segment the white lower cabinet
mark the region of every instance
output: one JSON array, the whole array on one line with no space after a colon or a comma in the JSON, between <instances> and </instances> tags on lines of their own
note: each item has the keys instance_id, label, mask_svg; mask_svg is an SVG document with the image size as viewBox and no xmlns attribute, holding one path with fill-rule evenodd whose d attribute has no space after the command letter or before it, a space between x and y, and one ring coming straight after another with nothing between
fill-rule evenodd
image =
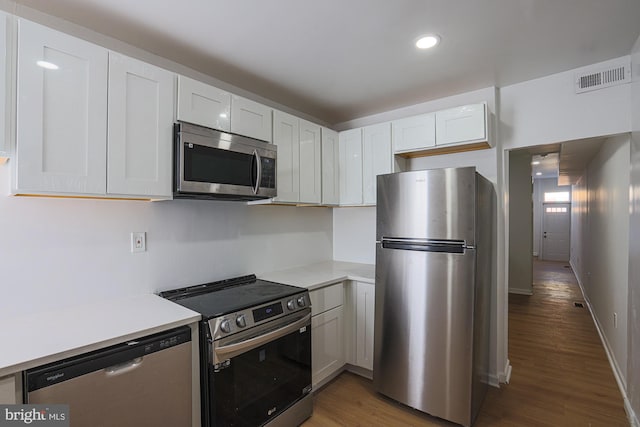
<instances>
[{"instance_id":1,"label":"white lower cabinet","mask_svg":"<svg viewBox=\"0 0 640 427\"><path fill-rule=\"evenodd\" d=\"M344 355L344 347L343 343L344 327L343 307L339 306L330 310L312 317L312 383L314 388L325 379L342 368L345 362Z\"/></svg>"},{"instance_id":2,"label":"white lower cabinet","mask_svg":"<svg viewBox=\"0 0 640 427\"><path fill-rule=\"evenodd\" d=\"M370 283L360 282L354 282L356 295L355 318L355 364L362 368L373 370L374 332L374 326L375 318L374 314L375 304L375 285Z\"/></svg>"},{"instance_id":3,"label":"white lower cabinet","mask_svg":"<svg viewBox=\"0 0 640 427\"><path fill-rule=\"evenodd\" d=\"M345 363L344 334L344 315L343 311L344 291L344 285L342 281L310 292L312 312L312 384L314 388L318 385L322 385L323 381L342 369Z\"/></svg>"}]
</instances>

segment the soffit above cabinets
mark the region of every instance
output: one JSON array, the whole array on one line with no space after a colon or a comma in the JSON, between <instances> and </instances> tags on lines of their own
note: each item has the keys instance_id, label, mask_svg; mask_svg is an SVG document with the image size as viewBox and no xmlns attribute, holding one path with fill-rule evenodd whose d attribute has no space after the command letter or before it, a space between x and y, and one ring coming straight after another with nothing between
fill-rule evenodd
<instances>
[{"instance_id":1,"label":"soffit above cabinets","mask_svg":"<svg viewBox=\"0 0 640 427\"><path fill-rule=\"evenodd\" d=\"M94 30L182 64L257 95L306 114L332 125L368 115L491 86L500 87L627 55L639 35L640 5L639 0L565 0L561 1L509 0L464 1L458 0L349 0L299 1L295 0L245 1L193 0L162 2L155 0L16 0L13 12L20 14L35 9ZM428 51L420 51L414 47L415 38L424 33L435 33L441 37L441 44Z\"/></svg>"}]
</instances>

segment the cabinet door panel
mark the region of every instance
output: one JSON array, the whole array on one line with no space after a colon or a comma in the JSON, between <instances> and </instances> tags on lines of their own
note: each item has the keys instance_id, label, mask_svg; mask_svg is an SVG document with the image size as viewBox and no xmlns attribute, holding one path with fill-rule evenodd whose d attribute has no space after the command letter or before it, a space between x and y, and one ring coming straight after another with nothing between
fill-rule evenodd
<instances>
[{"instance_id":1,"label":"cabinet door panel","mask_svg":"<svg viewBox=\"0 0 640 427\"><path fill-rule=\"evenodd\" d=\"M158 197L171 197L171 157L172 143L174 74L146 63L111 52L109 59L109 87L108 188L108 194L136 195Z\"/></svg>"},{"instance_id":2,"label":"cabinet door panel","mask_svg":"<svg viewBox=\"0 0 640 427\"><path fill-rule=\"evenodd\" d=\"M231 132L269 142L272 142L272 109L266 106L250 100L232 94L231 115Z\"/></svg>"},{"instance_id":3,"label":"cabinet door panel","mask_svg":"<svg viewBox=\"0 0 640 427\"><path fill-rule=\"evenodd\" d=\"M332 130L325 128L321 128L322 142L322 203L326 205L335 205L339 204L339 187L340 183L339 178L339 156L338 133Z\"/></svg>"},{"instance_id":4,"label":"cabinet door panel","mask_svg":"<svg viewBox=\"0 0 640 427\"><path fill-rule=\"evenodd\" d=\"M178 83L177 120L184 121L228 132L230 131L230 117L231 97L230 93L217 88L184 76L178 76Z\"/></svg>"},{"instance_id":5,"label":"cabinet door panel","mask_svg":"<svg viewBox=\"0 0 640 427\"><path fill-rule=\"evenodd\" d=\"M374 284L356 282L356 364L361 367L371 370L373 369L374 333L373 326L374 328L375 290Z\"/></svg>"},{"instance_id":6,"label":"cabinet door panel","mask_svg":"<svg viewBox=\"0 0 640 427\"><path fill-rule=\"evenodd\" d=\"M299 158L300 166L300 202L307 203L320 203L322 194L321 187L321 150L320 127L305 120L300 120L300 154Z\"/></svg>"},{"instance_id":7,"label":"cabinet door panel","mask_svg":"<svg viewBox=\"0 0 640 427\"><path fill-rule=\"evenodd\" d=\"M340 132L339 137L340 166L340 205L357 205L362 204L362 129L351 130Z\"/></svg>"},{"instance_id":8,"label":"cabinet door panel","mask_svg":"<svg viewBox=\"0 0 640 427\"><path fill-rule=\"evenodd\" d=\"M365 127L363 131L363 204L376 204L376 179L377 175L391 173L392 169L391 134L391 127L390 123L385 123L381 124Z\"/></svg>"},{"instance_id":9,"label":"cabinet door panel","mask_svg":"<svg viewBox=\"0 0 640 427\"><path fill-rule=\"evenodd\" d=\"M106 192L106 169L107 67L107 50L87 42L28 21L20 20L18 55L17 162L16 191L34 192L75 193L100 195Z\"/></svg>"},{"instance_id":10,"label":"cabinet door panel","mask_svg":"<svg viewBox=\"0 0 640 427\"><path fill-rule=\"evenodd\" d=\"M425 114L397 120L392 122L393 134L393 148L394 152L405 152L416 151L435 146L435 114Z\"/></svg>"},{"instance_id":11,"label":"cabinet door panel","mask_svg":"<svg viewBox=\"0 0 640 427\"><path fill-rule=\"evenodd\" d=\"M274 136L273 141L278 148L277 155L277 192L278 196L275 200L281 202L299 202L299 186L300 179L299 160L299 119L289 114L278 111L274 111L274 117L273 132Z\"/></svg>"},{"instance_id":12,"label":"cabinet door panel","mask_svg":"<svg viewBox=\"0 0 640 427\"><path fill-rule=\"evenodd\" d=\"M11 135L9 129L7 118L7 112L11 111L11 90L6 90L11 87L7 85L7 75L11 73L7 66L8 66L13 49L10 48L12 42L7 39L7 27L12 24L11 18L0 10L0 164L2 164L10 154L10 147Z\"/></svg>"},{"instance_id":13,"label":"cabinet door panel","mask_svg":"<svg viewBox=\"0 0 640 427\"><path fill-rule=\"evenodd\" d=\"M312 317L312 383L314 387L325 378L342 368L345 364L344 355L343 330L343 306L338 307L323 313Z\"/></svg>"},{"instance_id":14,"label":"cabinet door panel","mask_svg":"<svg viewBox=\"0 0 640 427\"><path fill-rule=\"evenodd\" d=\"M487 139L486 132L486 105L482 103L463 106L437 112L436 115L436 145L452 144L476 141L484 141Z\"/></svg>"}]
</instances>

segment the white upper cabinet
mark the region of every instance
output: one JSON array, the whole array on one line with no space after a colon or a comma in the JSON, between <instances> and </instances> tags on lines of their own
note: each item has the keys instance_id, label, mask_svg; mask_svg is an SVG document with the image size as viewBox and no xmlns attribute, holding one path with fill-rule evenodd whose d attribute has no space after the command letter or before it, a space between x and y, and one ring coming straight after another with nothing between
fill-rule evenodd
<instances>
[{"instance_id":1,"label":"white upper cabinet","mask_svg":"<svg viewBox=\"0 0 640 427\"><path fill-rule=\"evenodd\" d=\"M464 143L483 142L487 141L487 126L486 103L480 103L458 107L436 112L436 141L437 145L455 144Z\"/></svg>"},{"instance_id":2,"label":"white upper cabinet","mask_svg":"<svg viewBox=\"0 0 640 427\"><path fill-rule=\"evenodd\" d=\"M227 132L230 132L231 95L230 93L209 85L184 76L178 76L177 120L183 121Z\"/></svg>"},{"instance_id":3,"label":"white upper cabinet","mask_svg":"<svg viewBox=\"0 0 640 427\"><path fill-rule=\"evenodd\" d=\"M232 95L231 106L231 132L242 135L265 141L272 142L272 109L266 106L236 95Z\"/></svg>"},{"instance_id":4,"label":"white upper cabinet","mask_svg":"<svg viewBox=\"0 0 640 427\"><path fill-rule=\"evenodd\" d=\"M339 188L340 184L339 177L339 152L338 133L324 127L321 129L322 151L322 204L327 205L339 205Z\"/></svg>"},{"instance_id":5,"label":"white upper cabinet","mask_svg":"<svg viewBox=\"0 0 640 427\"><path fill-rule=\"evenodd\" d=\"M393 161L391 143L391 123L384 123L382 124L368 126L363 129L363 148L362 152L363 166L363 203L371 205L376 204L376 189L377 175L391 173L393 168Z\"/></svg>"},{"instance_id":6,"label":"white upper cabinet","mask_svg":"<svg viewBox=\"0 0 640 427\"><path fill-rule=\"evenodd\" d=\"M321 135L320 126L304 120L300 119L299 132L300 137L299 142L300 165L299 169L300 173L300 203L321 203L322 195L321 151Z\"/></svg>"},{"instance_id":7,"label":"white upper cabinet","mask_svg":"<svg viewBox=\"0 0 640 427\"><path fill-rule=\"evenodd\" d=\"M168 71L135 59L111 52L109 56L108 107L108 172L107 193L115 195L139 195L149 197L170 198L172 194L172 136L175 74Z\"/></svg>"},{"instance_id":8,"label":"white upper cabinet","mask_svg":"<svg viewBox=\"0 0 640 427\"><path fill-rule=\"evenodd\" d=\"M77 193L99 195L106 193L107 80L108 51L101 47L26 20L19 20L19 27L17 101L17 170L14 192Z\"/></svg>"},{"instance_id":9,"label":"white upper cabinet","mask_svg":"<svg viewBox=\"0 0 640 427\"><path fill-rule=\"evenodd\" d=\"M10 146L11 138L9 126L8 114L11 109L11 92L10 87L7 83L9 82L10 71L9 67L11 55L10 42L7 36L10 32L7 30L11 27L12 18L8 15L0 11L0 163L3 163L10 154Z\"/></svg>"},{"instance_id":10,"label":"white upper cabinet","mask_svg":"<svg viewBox=\"0 0 640 427\"><path fill-rule=\"evenodd\" d=\"M289 114L275 110L273 120L273 141L277 148L277 175L276 179L278 196L274 199L279 202L298 202L300 194L300 172L299 119Z\"/></svg>"},{"instance_id":11,"label":"white upper cabinet","mask_svg":"<svg viewBox=\"0 0 640 427\"><path fill-rule=\"evenodd\" d=\"M393 145L393 152L398 153L424 150L435 146L436 142L435 121L435 114L431 113L395 120L392 123Z\"/></svg>"},{"instance_id":12,"label":"white upper cabinet","mask_svg":"<svg viewBox=\"0 0 640 427\"><path fill-rule=\"evenodd\" d=\"M362 128L339 132L339 147L340 189L340 205L358 205L362 204L363 165L362 160Z\"/></svg>"}]
</instances>

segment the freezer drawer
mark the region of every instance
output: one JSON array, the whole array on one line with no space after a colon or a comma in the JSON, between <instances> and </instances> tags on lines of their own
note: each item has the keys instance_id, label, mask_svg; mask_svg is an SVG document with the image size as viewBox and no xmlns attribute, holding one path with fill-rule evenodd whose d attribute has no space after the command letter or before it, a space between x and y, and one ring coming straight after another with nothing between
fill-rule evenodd
<instances>
[{"instance_id":1,"label":"freezer drawer","mask_svg":"<svg viewBox=\"0 0 640 427\"><path fill-rule=\"evenodd\" d=\"M135 427L147 425L192 426L192 378L191 335L190 328L184 327L77 357L30 370L25 372L25 402L32 404L68 404L71 427L99 426L110 427Z\"/></svg>"}]
</instances>

